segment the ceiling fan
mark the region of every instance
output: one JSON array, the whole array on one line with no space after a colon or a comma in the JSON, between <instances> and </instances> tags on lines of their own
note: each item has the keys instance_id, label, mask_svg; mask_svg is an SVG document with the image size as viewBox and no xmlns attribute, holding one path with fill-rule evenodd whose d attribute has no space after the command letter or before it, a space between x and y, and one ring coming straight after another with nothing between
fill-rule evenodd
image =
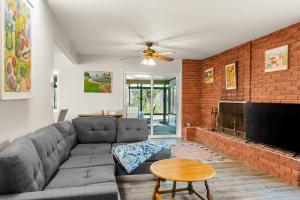
<instances>
[{"instance_id":1,"label":"ceiling fan","mask_svg":"<svg viewBox=\"0 0 300 200\"><path fill-rule=\"evenodd\" d=\"M168 57L162 54L171 54L175 53L170 51L166 52L157 52L153 49L151 47L153 46L153 42L146 42L145 44L148 48L142 51L143 56L143 60L142 60L141 64L145 65L149 65L152 66L156 64L154 60L155 59L157 59L165 61L169 61L170 62L174 60L173 58ZM138 57L140 56L136 56L134 57L133 57L121 59L122 60Z\"/></svg>"}]
</instances>

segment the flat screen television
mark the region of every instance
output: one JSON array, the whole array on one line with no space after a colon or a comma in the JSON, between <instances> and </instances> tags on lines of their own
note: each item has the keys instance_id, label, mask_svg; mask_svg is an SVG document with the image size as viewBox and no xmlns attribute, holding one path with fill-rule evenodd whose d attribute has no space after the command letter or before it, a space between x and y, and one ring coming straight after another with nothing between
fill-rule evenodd
<instances>
[{"instance_id":1,"label":"flat screen television","mask_svg":"<svg viewBox=\"0 0 300 200\"><path fill-rule=\"evenodd\" d=\"M264 103L246 103L246 138L250 140L259 142L282 148L288 150L300 153L300 104L286 104Z\"/></svg>"}]
</instances>

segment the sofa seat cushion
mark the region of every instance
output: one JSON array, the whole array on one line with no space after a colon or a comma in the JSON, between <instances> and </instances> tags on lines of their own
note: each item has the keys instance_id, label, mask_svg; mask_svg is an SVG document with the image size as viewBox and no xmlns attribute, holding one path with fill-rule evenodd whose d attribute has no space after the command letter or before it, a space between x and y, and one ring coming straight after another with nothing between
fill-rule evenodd
<instances>
[{"instance_id":1,"label":"sofa seat cushion","mask_svg":"<svg viewBox=\"0 0 300 200\"><path fill-rule=\"evenodd\" d=\"M96 155L105 154L109 154L111 150L111 144L107 143L100 143L98 144L79 144L74 147L71 152L71 156L75 156L90 155Z\"/></svg>"},{"instance_id":2,"label":"sofa seat cushion","mask_svg":"<svg viewBox=\"0 0 300 200\"><path fill-rule=\"evenodd\" d=\"M159 152L152 156L148 159L147 158L146 162L153 162L158 161L164 159L170 159L172 154L171 155L171 150L167 149L169 150L164 150ZM112 146L112 148L122 145L127 144L129 143L113 143Z\"/></svg>"},{"instance_id":3,"label":"sofa seat cushion","mask_svg":"<svg viewBox=\"0 0 300 200\"><path fill-rule=\"evenodd\" d=\"M104 143L106 142L111 143L115 141L116 133L116 122L114 118L112 117L81 117L71 120L76 128L78 135L78 143Z\"/></svg>"},{"instance_id":4,"label":"sofa seat cushion","mask_svg":"<svg viewBox=\"0 0 300 200\"><path fill-rule=\"evenodd\" d=\"M123 118L122 118L117 121L117 135L116 142L138 142L142 141L147 140L149 135L148 120L144 119Z\"/></svg>"},{"instance_id":5,"label":"sofa seat cushion","mask_svg":"<svg viewBox=\"0 0 300 200\"><path fill-rule=\"evenodd\" d=\"M114 169L114 167L110 165L106 165L108 166L102 166L90 167L82 168L64 169L60 169L57 173L45 188L45 189L58 188L74 187L81 186L93 185L94 184L106 182L115 182Z\"/></svg>"},{"instance_id":6,"label":"sofa seat cushion","mask_svg":"<svg viewBox=\"0 0 300 200\"><path fill-rule=\"evenodd\" d=\"M87 167L97 166L110 165L115 166L115 163L112 155L110 154L103 154L99 155L95 155L77 156L70 156L68 160L63 163L59 168L62 169L78 168Z\"/></svg>"},{"instance_id":7,"label":"sofa seat cushion","mask_svg":"<svg viewBox=\"0 0 300 200\"><path fill-rule=\"evenodd\" d=\"M64 160L67 157L66 154L70 155L69 154L65 140L59 131L53 126L50 126L43 128L28 136L32 141L38 153L38 154L43 166L45 178L45 183L47 183L54 174L58 168L59 166Z\"/></svg>"},{"instance_id":8,"label":"sofa seat cushion","mask_svg":"<svg viewBox=\"0 0 300 200\"><path fill-rule=\"evenodd\" d=\"M41 194L37 195L36 194L37 198L33 198L36 200L42 200L40 199L47 200L56 200L54 199L61 200L120 200L118 187L116 182L106 182L104 183L100 183L84 186L65 188L53 188L45 189L45 191L42 191ZM27 200L32 199L30 195L26 196L26 192L21 195L26 197L22 198L19 199ZM39 198L40 195L41 198Z\"/></svg>"},{"instance_id":9,"label":"sofa seat cushion","mask_svg":"<svg viewBox=\"0 0 300 200\"><path fill-rule=\"evenodd\" d=\"M0 153L0 194L17 193L39 191L44 187L44 176L43 167L40 159L34 145L30 139L26 138L20 138L11 144L5 149Z\"/></svg>"}]
</instances>

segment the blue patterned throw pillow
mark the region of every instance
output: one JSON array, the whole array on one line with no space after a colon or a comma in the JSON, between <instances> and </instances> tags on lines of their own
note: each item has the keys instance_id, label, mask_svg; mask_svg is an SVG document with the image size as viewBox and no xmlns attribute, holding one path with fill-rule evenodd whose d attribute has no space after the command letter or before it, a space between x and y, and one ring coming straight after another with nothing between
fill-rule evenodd
<instances>
[{"instance_id":1,"label":"blue patterned throw pillow","mask_svg":"<svg viewBox=\"0 0 300 200\"><path fill-rule=\"evenodd\" d=\"M128 172L126 173L130 173L134 170L144 162L155 154L165 150L170 150L170 146L169 146L165 143L163 141L159 141L147 140L141 142L126 144L115 147L112 148L111 152L118 161L125 169Z\"/></svg>"}]
</instances>

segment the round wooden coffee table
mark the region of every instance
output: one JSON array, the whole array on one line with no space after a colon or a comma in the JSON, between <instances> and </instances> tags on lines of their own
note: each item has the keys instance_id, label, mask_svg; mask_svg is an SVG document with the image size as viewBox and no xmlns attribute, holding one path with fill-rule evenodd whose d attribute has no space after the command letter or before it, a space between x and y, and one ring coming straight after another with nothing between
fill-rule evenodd
<instances>
[{"instance_id":1,"label":"round wooden coffee table","mask_svg":"<svg viewBox=\"0 0 300 200\"><path fill-rule=\"evenodd\" d=\"M192 182L200 181L204 181L207 193L206 195L208 200L213 200L207 181L209 179L215 176L216 173L213 167L207 164L195 161L183 159L167 159L161 160L156 162L151 165L150 169L153 175L158 177L152 196L152 200L162 200L161 194L172 193L171 200L175 199L175 192L187 191L191 194L194 194L200 198L200 199L205 200L205 198L195 191L193 187ZM173 181L173 186L171 190L159 190L160 186L160 181L163 179ZM185 188L176 188L176 182L187 182L189 185Z\"/></svg>"}]
</instances>

